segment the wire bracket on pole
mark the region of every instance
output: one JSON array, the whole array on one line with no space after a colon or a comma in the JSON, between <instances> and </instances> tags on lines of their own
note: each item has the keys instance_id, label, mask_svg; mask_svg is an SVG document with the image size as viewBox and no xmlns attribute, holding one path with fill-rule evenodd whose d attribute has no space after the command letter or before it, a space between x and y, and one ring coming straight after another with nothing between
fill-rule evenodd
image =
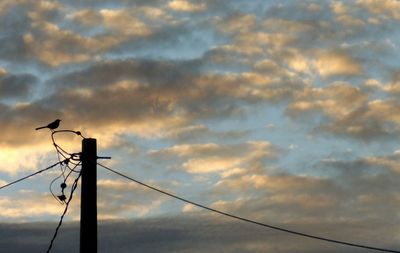
<instances>
[{"instance_id":1,"label":"wire bracket on pole","mask_svg":"<svg viewBox=\"0 0 400 253\"><path fill-rule=\"evenodd\" d=\"M97 156L97 159L112 159L112 157L108 156Z\"/></svg>"}]
</instances>

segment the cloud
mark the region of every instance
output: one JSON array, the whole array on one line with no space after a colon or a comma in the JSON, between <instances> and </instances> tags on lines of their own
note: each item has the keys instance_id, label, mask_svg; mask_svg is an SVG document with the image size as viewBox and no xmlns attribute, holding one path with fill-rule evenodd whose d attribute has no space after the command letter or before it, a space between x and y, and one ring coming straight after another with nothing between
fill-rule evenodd
<instances>
[{"instance_id":1,"label":"cloud","mask_svg":"<svg viewBox=\"0 0 400 253\"><path fill-rule=\"evenodd\" d=\"M302 87L288 77L272 79L256 72L247 72L240 74L201 74L202 61L142 61L141 60L105 61L81 70L60 76L48 82L56 85L59 92L34 104L40 108L50 107L55 111L59 111L59 117L69 119L86 119L96 124L98 129L106 123L98 120L103 119L112 120L114 129L124 129L130 123L130 129L134 129L137 124L138 133L145 130L147 126L159 126L166 127L163 135L155 134L155 136L173 136L172 129L183 129L196 124L196 120L206 118L214 118L240 115L239 104L243 101L247 103L258 103L264 100L273 102L290 97L296 89ZM64 90L65 84L75 89ZM71 98L75 102L70 104Z\"/></svg>"},{"instance_id":2,"label":"cloud","mask_svg":"<svg viewBox=\"0 0 400 253\"><path fill-rule=\"evenodd\" d=\"M18 25L16 30L10 32L9 36L3 38L6 48L4 48L3 54L10 57L14 54L23 58L28 58L34 56L34 59L51 67L57 67L66 64L87 62L94 59L103 53L127 41L140 37L144 37L148 36L152 33L152 29L141 20L137 12L130 9L126 10L122 9L102 9L98 11L90 9L68 12L72 10L55 3L40 2L37 6L33 7L29 5L21 11L26 16L24 21L15 20L12 16L7 18ZM61 18L67 21L74 21L83 25L80 29L76 29L72 26L60 26L58 22ZM158 13L156 9L142 8L149 17L164 17L163 13ZM93 33L94 28L102 31Z\"/></svg>"},{"instance_id":3,"label":"cloud","mask_svg":"<svg viewBox=\"0 0 400 253\"><path fill-rule=\"evenodd\" d=\"M390 170L397 173L400 173L400 152L394 152L393 154L384 156L369 156L364 158L363 161L370 166L381 166Z\"/></svg>"},{"instance_id":4,"label":"cloud","mask_svg":"<svg viewBox=\"0 0 400 253\"><path fill-rule=\"evenodd\" d=\"M227 33L246 32L251 31L255 28L256 22L256 15L237 13L235 13L223 19L218 21L218 27L221 32Z\"/></svg>"},{"instance_id":5,"label":"cloud","mask_svg":"<svg viewBox=\"0 0 400 253\"><path fill-rule=\"evenodd\" d=\"M290 252L294 251L304 253L332 253L345 248L346 252L353 253L360 253L358 249L306 239L259 227L215 217L195 218L197 217L182 217L158 218L131 221L127 220L112 222L99 222L99 252L130 252L134 249L141 252L194 252L198 253L219 251L226 252L239 252L248 253L256 251L271 252L281 251ZM55 223L29 223L27 224L2 224L1 244L2 248L16 253L25 252L28 247L31 253L41 252L47 248L51 236L54 231ZM299 223L291 225L290 229L322 234L327 237L342 238L347 241L356 241L383 247L396 248L391 239L382 235L394 228L393 224L383 229L375 228L370 234L372 238L363 238L359 232L370 229L373 224L368 225L357 223L347 226L341 222L337 223L332 222L322 225ZM61 252L79 251L79 223L64 223L54 244L54 251ZM20 243L15 243L17 237ZM283 227L289 227L285 223Z\"/></svg>"},{"instance_id":6,"label":"cloud","mask_svg":"<svg viewBox=\"0 0 400 253\"><path fill-rule=\"evenodd\" d=\"M12 98L25 97L29 94L32 88L37 82L38 80L36 76L29 74L13 74L5 73L5 71L2 71L2 76L0 73L0 99L8 98Z\"/></svg>"},{"instance_id":7,"label":"cloud","mask_svg":"<svg viewBox=\"0 0 400 253\"><path fill-rule=\"evenodd\" d=\"M366 141L381 137L395 136L399 129L397 116L393 113L397 104L393 99L383 100L373 100L371 101L367 93L360 89L352 86L346 83L334 83L324 88L315 88L307 89L297 94L297 98L289 105L286 112L292 117L309 114L314 115L320 113L327 117L316 127L322 131L326 131L334 134L351 136Z\"/></svg>"},{"instance_id":8,"label":"cloud","mask_svg":"<svg viewBox=\"0 0 400 253\"><path fill-rule=\"evenodd\" d=\"M106 219L117 219L135 217L142 217L151 215L155 213L159 212L160 207L165 201L165 197L149 190L135 183L113 179L101 179L97 181L99 195L98 200L98 209L99 219L105 220ZM132 194L135 192L140 194Z\"/></svg>"},{"instance_id":9,"label":"cloud","mask_svg":"<svg viewBox=\"0 0 400 253\"><path fill-rule=\"evenodd\" d=\"M400 94L400 71L397 71L393 73L392 79L390 83L386 85L383 85L379 83L376 86L378 89L383 90L387 92L391 95L398 96L396 95Z\"/></svg>"},{"instance_id":10,"label":"cloud","mask_svg":"<svg viewBox=\"0 0 400 253\"><path fill-rule=\"evenodd\" d=\"M347 53L343 51L337 50L331 51L322 51L316 53L316 58L314 61L314 65L320 75L325 78L337 75L358 75L362 73L362 68L360 64L352 57Z\"/></svg>"},{"instance_id":11,"label":"cloud","mask_svg":"<svg viewBox=\"0 0 400 253\"><path fill-rule=\"evenodd\" d=\"M82 9L71 13L67 15L67 18L75 21L85 26L92 27L93 27L102 22L102 20L101 16L98 11L97 11L93 9Z\"/></svg>"},{"instance_id":12,"label":"cloud","mask_svg":"<svg viewBox=\"0 0 400 253\"><path fill-rule=\"evenodd\" d=\"M310 176L302 176L286 173L277 169L265 168L257 170L237 170L233 173L220 178L214 185L210 193L215 196L213 206L220 210L227 211L257 218L259 220L271 219L288 223L299 221L307 223L317 223L327 221L336 215L336 207L341 199L342 189L337 185L335 181L326 178ZM347 217L352 216L349 213Z\"/></svg>"},{"instance_id":13,"label":"cloud","mask_svg":"<svg viewBox=\"0 0 400 253\"><path fill-rule=\"evenodd\" d=\"M63 206L59 204L48 194L38 194L34 192L28 192L30 191L19 194L25 197L24 198L4 197L0 197L0 202L2 206L2 211L0 217L9 221L20 221L25 220L28 218L31 220L37 219L39 220L48 215L56 217L62 212Z\"/></svg>"},{"instance_id":14,"label":"cloud","mask_svg":"<svg viewBox=\"0 0 400 253\"><path fill-rule=\"evenodd\" d=\"M350 13L353 8L353 6L347 6L342 2L334 2L331 4L331 8L336 17L337 20L346 27L358 26L362 26L366 24L362 19L358 18L352 13Z\"/></svg>"},{"instance_id":15,"label":"cloud","mask_svg":"<svg viewBox=\"0 0 400 253\"><path fill-rule=\"evenodd\" d=\"M255 217L259 220L278 220L289 223L301 221L310 224L320 224L342 216L341 220L347 224L376 222L378 224L387 224L388 217L396 217L397 196L396 189L396 175L399 171L398 164L399 152L396 151L389 155L375 156L361 156L357 158L344 158L342 154L336 154L313 164L310 169L315 176L309 174L307 169L302 169L301 175L286 172L284 168L277 168L273 169L266 167L260 170L235 169L221 176L209 193L209 201L213 200L213 207L221 210L246 216Z\"/></svg>"},{"instance_id":16,"label":"cloud","mask_svg":"<svg viewBox=\"0 0 400 253\"><path fill-rule=\"evenodd\" d=\"M51 148L49 144L47 148L44 146L40 147L40 150L32 150L31 147L22 147L16 148L6 147L2 146L2 151L0 155L2 162L0 165L0 171L8 173L12 175L17 175L18 172L25 171L37 171L41 161L42 161L44 156L48 153Z\"/></svg>"},{"instance_id":17,"label":"cloud","mask_svg":"<svg viewBox=\"0 0 400 253\"><path fill-rule=\"evenodd\" d=\"M192 125L175 128L166 133L165 138L176 140L178 142L187 142L195 140L203 140L208 138L213 139L219 139L224 140L222 139L242 138L248 135L249 131L243 130L218 131L212 130L207 126L200 124L202 125Z\"/></svg>"},{"instance_id":18,"label":"cloud","mask_svg":"<svg viewBox=\"0 0 400 253\"><path fill-rule=\"evenodd\" d=\"M168 5L172 10L184 12L194 12L205 11L207 7L206 4L207 3L193 3L189 1L185 0L172 0L174 1L170 1Z\"/></svg>"},{"instance_id":19,"label":"cloud","mask_svg":"<svg viewBox=\"0 0 400 253\"><path fill-rule=\"evenodd\" d=\"M200 144L194 144L176 145L165 149L150 151L150 156L157 159L166 160L174 157L183 158L182 169L190 173L197 174L210 173L217 172L224 173L229 170L244 166L250 170L265 159L270 159L276 157L278 154L278 148L265 141L250 141L246 143L233 145L219 145L214 143Z\"/></svg>"},{"instance_id":20,"label":"cloud","mask_svg":"<svg viewBox=\"0 0 400 253\"><path fill-rule=\"evenodd\" d=\"M318 110L323 111L330 116L339 118L344 116L363 105L367 100L367 95L362 92L359 88L351 86L347 83L335 83L323 88L308 88L297 94L295 101L288 107L288 113L295 112Z\"/></svg>"},{"instance_id":21,"label":"cloud","mask_svg":"<svg viewBox=\"0 0 400 253\"><path fill-rule=\"evenodd\" d=\"M136 184L125 181L113 179L99 179L97 183L98 199L97 204L99 220L114 219L151 216L160 212L160 207L165 201L165 197ZM51 217L51 219L56 219L61 215L66 205L60 205L50 194L50 192L44 193L39 193L33 190L20 190L12 196L1 196L0 201L2 208L2 212L0 215L0 219L4 220L17 222L24 221L35 221L42 220L46 217ZM69 205L67 220L79 220L80 188L77 188L70 206ZM56 170L48 173L45 178L38 179L41 184L50 185L53 179L56 179L59 174ZM60 179L52 183L52 190L55 195L62 194L58 184L63 181ZM71 177L67 183L67 189L65 193L68 199L70 192L70 187L74 178ZM163 187L168 190L167 182ZM133 194L135 191L139 195ZM1 181L0 185L4 185ZM150 181L149 183L155 183Z\"/></svg>"},{"instance_id":22,"label":"cloud","mask_svg":"<svg viewBox=\"0 0 400 253\"><path fill-rule=\"evenodd\" d=\"M114 34L115 33L119 34L119 36L123 35L130 36L147 36L151 33L151 29L144 23L137 18L131 15L129 11L119 10L104 9L100 11L104 26L111 30Z\"/></svg>"},{"instance_id":23,"label":"cloud","mask_svg":"<svg viewBox=\"0 0 400 253\"><path fill-rule=\"evenodd\" d=\"M395 19L400 20L400 13L399 15L400 8L400 4L398 1L394 0L384 0L379 3L379 4L376 2L372 0L358 0L357 3L360 6L366 9L372 14L376 16L376 17L380 19L391 18Z\"/></svg>"}]
</instances>

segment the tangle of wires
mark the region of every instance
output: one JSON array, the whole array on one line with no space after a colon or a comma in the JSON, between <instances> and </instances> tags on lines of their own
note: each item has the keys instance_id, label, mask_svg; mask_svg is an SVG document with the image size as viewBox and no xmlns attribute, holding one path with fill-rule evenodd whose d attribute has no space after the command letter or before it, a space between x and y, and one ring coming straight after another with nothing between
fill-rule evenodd
<instances>
[{"instance_id":1,"label":"tangle of wires","mask_svg":"<svg viewBox=\"0 0 400 253\"><path fill-rule=\"evenodd\" d=\"M52 130L51 138L54 146L56 150L60 168L60 174L54 178L51 182L49 186L49 190L52 195L57 202L61 204L66 204L67 198L65 194L65 191L68 185L68 180L73 173L77 174L80 173L80 164L79 153L70 153L66 151L66 150L56 143L55 138L55 134L62 133L73 133L84 138L81 133L82 132L77 131L67 130L58 130L56 131ZM61 195L56 195L53 190L53 185L58 181L61 189Z\"/></svg>"},{"instance_id":2,"label":"tangle of wires","mask_svg":"<svg viewBox=\"0 0 400 253\"><path fill-rule=\"evenodd\" d=\"M52 130L51 138L54 146L56 150L60 168L60 173L50 182L49 189L52 195L56 200L59 203L65 206L64 210L60 218L60 220L48 247L47 252L48 253L51 251L52 247L67 211L70 203L73 197L73 194L76 189L78 185L78 182L81 176L81 168L80 153L71 153L66 151L66 150L56 143L55 135L61 133L72 133L77 135L84 139L83 135L79 131L67 130ZM60 194L56 195L53 190L53 186L57 181L60 186L61 190ZM66 191L69 182L73 181L70 191L69 196L66 196Z\"/></svg>"}]
</instances>

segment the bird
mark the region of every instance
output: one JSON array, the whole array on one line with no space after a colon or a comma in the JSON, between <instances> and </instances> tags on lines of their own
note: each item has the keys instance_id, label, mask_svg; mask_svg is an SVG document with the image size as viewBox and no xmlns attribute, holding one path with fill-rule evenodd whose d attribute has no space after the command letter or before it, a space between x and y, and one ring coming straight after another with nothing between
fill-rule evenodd
<instances>
[{"instance_id":1,"label":"bird","mask_svg":"<svg viewBox=\"0 0 400 253\"><path fill-rule=\"evenodd\" d=\"M35 130L41 130L39 129L50 128L48 129L53 130L57 128L58 128L61 120L60 119L56 119L56 120L48 124L48 125L36 128Z\"/></svg>"}]
</instances>

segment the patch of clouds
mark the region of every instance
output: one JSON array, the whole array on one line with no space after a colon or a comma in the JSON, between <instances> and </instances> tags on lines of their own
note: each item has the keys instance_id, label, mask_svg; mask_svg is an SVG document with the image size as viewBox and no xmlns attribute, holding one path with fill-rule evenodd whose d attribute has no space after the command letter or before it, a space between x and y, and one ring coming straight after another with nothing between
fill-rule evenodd
<instances>
[{"instance_id":1,"label":"patch of clouds","mask_svg":"<svg viewBox=\"0 0 400 253\"><path fill-rule=\"evenodd\" d=\"M139 185L125 180L107 179L100 179L97 184L99 193L98 206L99 219L116 219L136 217L143 217L151 215L158 212L162 204L166 201L165 197L154 192L150 191Z\"/></svg>"},{"instance_id":2,"label":"patch of clouds","mask_svg":"<svg viewBox=\"0 0 400 253\"><path fill-rule=\"evenodd\" d=\"M0 215L1 220L16 221L30 220L37 219L39 220L46 216L50 216L57 217L62 211L64 207L57 202L48 194L40 194L33 192L29 192L21 194L23 198L18 198L2 196L0 199L0 202L2 207L2 211Z\"/></svg>"},{"instance_id":3,"label":"patch of clouds","mask_svg":"<svg viewBox=\"0 0 400 253\"><path fill-rule=\"evenodd\" d=\"M182 12L196 12L205 11L207 8L206 2L201 2L199 3L193 2L186 0L172 0L174 1L170 1L168 5L172 10Z\"/></svg>"},{"instance_id":4,"label":"patch of clouds","mask_svg":"<svg viewBox=\"0 0 400 253\"><path fill-rule=\"evenodd\" d=\"M291 103L287 109L288 115L295 117L309 113L313 114L318 113L322 113L329 119L322 121L319 130L326 131L334 134L347 135L368 141L380 137L395 136L399 129L398 118L394 111L397 104L394 100L390 99L386 100L370 100L367 94L357 87L344 83L335 83L323 88L312 88L298 94L299 96ZM304 101L301 97L305 97Z\"/></svg>"},{"instance_id":5,"label":"patch of clouds","mask_svg":"<svg viewBox=\"0 0 400 253\"><path fill-rule=\"evenodd\" d=\"M378 3L376 1L370 0L358 0L357 5L361 6L367 10L377 18L381 20L388 19L393 19L400 20L400 4L398 1L394 0L384 0Z\"/></svg>"},{"instance_id":6,"label":"patch of clouds","mask_svg":"<svg viewBox=\"0 0 400 253\"><path fill-rule=\"evenodd\" d=\"M144 23L137 18L133 16L128 12L124 10L103 9L103 10L99 11L103 21L103 25L113 33L117 33L119 37L120 36L147 36L151 34L151 29Z\"/></svg>"},{"instance_id":7,"label":"patch of clouds","mask_svg":"<svg viewBox=\"0 0 400 253\"><path fill-rule=\"evenodd\" d=\"M4 69L0 69L0 99L19 98L28 96L37 83L39 79L35 76L30 74L11 74L7 73Z\"/></svg>"},{"instance_id":8,"label":"patch of clouds","mask_svg":"<svg viewBox=\"0 0 400 253\"><path fill-rule=\"evenodd\" d=\"M314 61L314 66L318 72L321 77L325 78L337 75L360 75L362 72L362 68L361 64L350 55L344 51L337 50L329 51L322 51L316 53L316 57Z\"/></svg>"},{"instance_id":9,"label":"patch of clouds","mask_svg":"<svg viewBox=\"0 0 400 253\"><path fill-rule=\"evenodd\" d=\"M264 141L251 141L246 143L233 145L220 145L213 143L177 145L163 149L150 151L149 155L157 159L166 160L174 157L183 158L182 169L190 173L196 174L211 173L225 173L230 170L242 166L250 167L249 169L255 169L252 167L266 159L272 159L279 155L279 149L268 142Z\"/></svg>"},{"instance_id":10,"label":"patch of clouds","mask_svg":"<svg viewBox=\"0 0 400 253\"><path fill-rule=\"evenodd\" d=\"M16 176L19 172L26 171L37 171L39 166L51 147L49 144L47 148L43 146L38 150L32 150L31 147L20 147L16 148L8 147L1 147L2 151L0 154L0 158L2 162L0 165L0 171Z\"/></svg>"},{"instance_id":11,"label":"patch of clouds","mask_svg":"<svg viewBox=\"0 0 400 253\"><path fill-rule=\"evenodd\" d=\"M399 173L400 173L400 153L398 150L393 152L394 153L389 155L383 156L369 156L364 158L363 161L370 166L380 166L384 168L386 168L394 172Z\"/></svg>"}]
</instances>

